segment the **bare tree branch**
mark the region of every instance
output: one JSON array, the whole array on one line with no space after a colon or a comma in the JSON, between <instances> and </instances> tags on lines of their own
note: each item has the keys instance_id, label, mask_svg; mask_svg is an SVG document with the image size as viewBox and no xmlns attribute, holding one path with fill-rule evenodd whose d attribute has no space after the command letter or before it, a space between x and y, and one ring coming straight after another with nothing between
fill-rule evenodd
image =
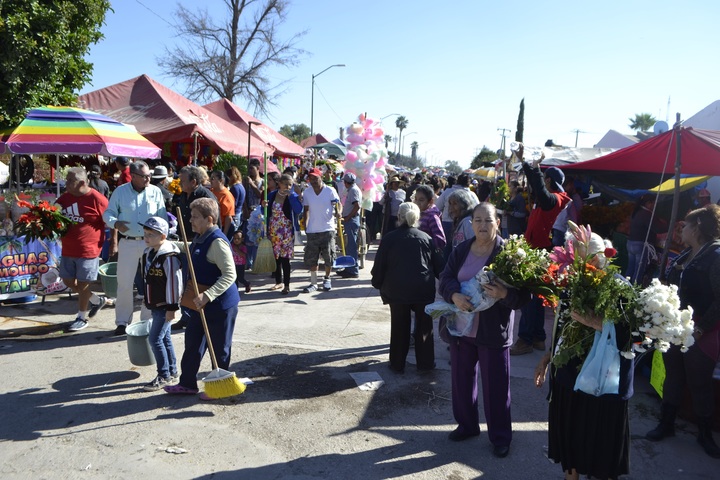
<instances>
[{"instance_id":1,"label":"bare tree branch","mask_svg":"<svg viewBox=\"0 0 720 480\"><path fill-rule=\"evenodd\" d=\"M280 38L281 26L286 21L290 0L223 0L227 8L228 17L220 23L211 18L207 9L197 9L194 13L181 5L177 6L175 27L182 42L172 49L165 48L165 54L156 60L164 74L184 80L188 86L185 93L191 99L202 102L211 100L217 96L233 101L237 97L245 98L256 114L268 114L271 107L276 105L276 100L285 90L286 81L273 86L266 73L268 68L275 66L295 66L306 52L296 46L307 31L298 32L287 39Z\"/></svg>"}]
</instances>

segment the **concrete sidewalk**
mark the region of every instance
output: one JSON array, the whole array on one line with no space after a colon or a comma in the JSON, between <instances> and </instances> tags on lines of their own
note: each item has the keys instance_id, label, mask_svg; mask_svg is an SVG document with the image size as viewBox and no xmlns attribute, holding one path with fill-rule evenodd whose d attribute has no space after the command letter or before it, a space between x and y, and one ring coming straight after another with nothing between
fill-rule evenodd
<instances>
[{"instance_id":1,"label":"concrete sidewalk","mask_svg":"<svg viewBox=\"0 0 720 480\"><path fill-rule=\"evenodd\" d=\"M436 337L437 372L420 376L410 366L402 376L388 371L389 311L369 284L374 246L359 279L342 279L334 274L331 292L300 293L310 277L300 262L302 250L296 249L290 296L268 289L275 284L269 275L246 275L253 285L252 294L243 294L234 338L232 370L254 382L241 397L212 402L199 402L196 396L178 397L140 391L140 387L155 375L154 367L135 367L129 363L125 338L110 336L115 327L113 308L102 309L86 329L74 334L61 333L63 325L75 319L76 299L61 295L28 304L2 307L0 322L0 352L4 367L2 427L2 478L135 478L150 475L154 478L299 479L322 478L453 478L562 478L561 468L544 457L547 443L547 390L534 388L531 377L542 352L512 358L512 404L515 435L508 459L493 458L483 423L481 437L457 444L447 440L447 434L455 427L450 400L449 357L446 345ZM656 444L641 438L654 424L659 402L644 378L637 376L635 397L631 401L631 478L716 478L718 461L707 458L694 441L695 427L681 420L677 437ZM376 372L385 383L376 391L361 391L349 374ZM178 357L182 356L184 333L172 334ZM211 370L207 356L202 369Z\"/></svg>"}]
</instances>

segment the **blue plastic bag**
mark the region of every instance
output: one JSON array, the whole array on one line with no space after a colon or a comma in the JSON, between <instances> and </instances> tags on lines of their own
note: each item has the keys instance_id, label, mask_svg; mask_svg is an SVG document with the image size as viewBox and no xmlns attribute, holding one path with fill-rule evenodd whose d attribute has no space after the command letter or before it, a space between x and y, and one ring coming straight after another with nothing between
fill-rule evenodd
<instances>
[{"instance_id":1,"label":"blue plastic bag","mask_svg":"<svg viewBox=\"0 0 720 480\"><path fill-rule=\"evenodd\" d=\"M613 322L605 321L601 332L596 331L592 347L579 373L574 387L575 391L581 391L594 396L600 396L606 394L618 394L620 377L620 354L617 348L615 326Z\"/></svg>"}]
</instances>

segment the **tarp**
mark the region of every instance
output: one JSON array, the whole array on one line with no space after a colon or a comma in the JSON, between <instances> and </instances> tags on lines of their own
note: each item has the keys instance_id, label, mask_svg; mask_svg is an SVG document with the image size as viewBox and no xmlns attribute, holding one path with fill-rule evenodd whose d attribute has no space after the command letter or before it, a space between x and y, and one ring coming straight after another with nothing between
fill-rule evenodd
<instances>
[{"instance_id":1,"label":"tarp","mask_svg":"<svg viewBox=\"0 0 720 480\"><path fill-rule=\"evenodd\" d=\"M275 156L286 157L299 157L303 155L305 149L261 122L256 118L243 110L238 106L226 99L222 99L204 106L204 107L215 114L246 131L249 129L249 122L253 122L258 123L251 126L253 134L260 138L265 144L273 149Z\"/></svg>"},{"instance_id":2,"label":"tarp","mask_svg":"<svg viewBox=\"0 0 720 480\"><path fill-rule=\"evenodd\" d=\"M560 166L567 175L574 172L593 175L594 179L613 185L637 188L656 186L661 179L666 180L673 176L677 148L677 131L671 130L632 146L621 149L597 159L571 165ZM681 175L703 175L716 176L720 175L720 131L703 130L680 127L681 155Z\"/></svg>"},{"instance_id":3,"label":"tarp","mask_svg":"<svg viewBox=\"0 0 720 480\"><path fill-rule=\"evenodd\" d=\"M248 131L236 126L188 99L155 81L146 75L141 76L82 95L78 99L79 106L104 114L125 124L134 125L138 132L154 143L160 145L169 142L194 143L193 133L200 133L199 145L212 144L220 150L247 156ZM265 153L272 155L274 149L270 148L256 135L252 139L250 156L261 156Z\"/></svg>"},{"instance_id":4,"label":"tarp","mask_svg":"<svg viewBox=\"0 0 720 480\"><path fill-rule=\"evenodd\" d=\"M320 134L316 134L312 136L305 139L300 142L300 145L304 148L309 148L315 145L325 143L329 143L329 140L324 137L324 136Z\"/></svg>"}]
</instances>

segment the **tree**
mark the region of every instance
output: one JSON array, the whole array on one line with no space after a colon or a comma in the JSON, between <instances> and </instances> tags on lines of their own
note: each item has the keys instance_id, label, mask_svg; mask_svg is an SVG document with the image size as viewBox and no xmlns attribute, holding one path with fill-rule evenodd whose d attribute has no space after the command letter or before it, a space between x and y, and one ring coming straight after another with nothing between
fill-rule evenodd
<instances>
[{"instance_id":1,"label":"tree","mask_svg":"<svg viewBox=\"0 0 720 480\"><path fill-rule=\"evenodd\" d=\"M461 174L463 170L459 165L457 161L453 160L447 160L445 163L445 170L449 173L453 175L457 175Z\"/></svg>"},{"instance_id":2,"label":"tree","mask_svg":"<svg viewBox=\"0 0 720 480\"><path fill-rule=\"evenodd\" d=\"M417 160L417 150L419 146L419 142L415 141L411 143L411 157L413 160Z\"/></svg>"},{"instance_id":3,"label":"tree","mask_svg":"<svg viewBox=\"0 0 720 480\"><path fill-rule=\"evenodd\" d=\"M524 126L524 108L525 110L524 102L524 98L520 101L519 113L517 123L515 138L515 142L523 142Z\"/></svg>"},{"instance_id":4,"label":"tree","mask_svg":"<svg viewBox=\"0 0 720 480\"><path fill-rule=\"evenodd\" d=\"M279 129L279 133L286 137L290 139L294 142L298 144L303 140L311 135L309 127L303 123L300 124L284 125Z\"/></svg>"},{"instance_id":5,"label":"tree","mask_svg":"<svg viewBox=\"0 0 720 480\"><path fill-rule=\"evenodd\" d=\"M631 122L629 125L631 129L642 132L646 132L651 129L658 120L649 113L642 113L640 114L635 114L635 118L631 118L627 119Z\"/></svg>"},{"instance_id":6,"label":"tree","mask_svg":"<svg viewBox=\"0 0 720 480\"><path fill-rule=\"evenodd\" d=\"M498 159L497 153L491 150L484 145L481 150L473 159L469 167L474 170L482 167L489 163L491 163Z\"/></svg>"},{"instance_id":7,"label":"tree","mask_svg":"<svg viewBox=\"0 0 720 480\"><path fill-rule=\"evenodd\" d=\"M299 40L306 32L296 33L287 40L280 39L280 33L288 30L281 25L285 22L290 0L224 0L229 16L223 23L216 24L205 9L198 9L194 14L180 4L177 9L175 28L181 41L172 51L166 48L164 57L158 59L158 64L166 75L180 78L189 84L185 94L193 100L208 101L218 96L232 101L237 97L243 97L256 114L268 114L270 107L276 106L276 100L284 91L285 82L272 86L266 72L272 66L295 66L306 52L296 47Z\"/></svg>"},{"instance_id":8,"label":"tree","mask_svg":"<svg viewBox=\"0 0 720 480\"><path fill-rule=\"evenodd\" d=\"M35 0L0 0L0 91L0 127L5 128L15 126L23 119L28 109L48 105L75 105L78 91L91 79L93 65L85 60L91 46L103 38L100 28L104 23L106 12L110 7L110 0L56 0L52 2Z\"/></svg>"},{"instance_id":9,"label":"tree","mask_svg":"<svg viewBox=\"0 0 720 480\"><path fill-rule=\"evenodd\" d=\"M392 140L392 136L387 134L383 136L383 138L385 145L386 150L388 147L389 142L393 141Z\"/></svg>"},{"instance_id":10,"label":"tree","mask_svg":"<svg viewBox=\"0 0 720 480\"><path fill-rule=\"evenodd\" d=\"M405 117L401 115L396 120L395 124L396 126L399 130L399 138L398 143L401 147L402 145L402 131L408 126L409 122L406 117Z\"/></svg>"}]
</instances>

